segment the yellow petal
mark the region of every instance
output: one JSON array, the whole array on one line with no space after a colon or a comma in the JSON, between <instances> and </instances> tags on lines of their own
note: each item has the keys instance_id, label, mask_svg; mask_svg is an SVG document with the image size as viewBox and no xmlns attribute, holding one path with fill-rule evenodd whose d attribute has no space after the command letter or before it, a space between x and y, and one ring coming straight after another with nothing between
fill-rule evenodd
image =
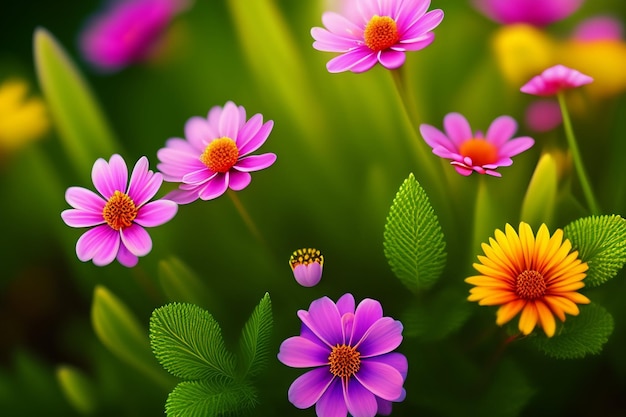
<instances>
[{"instance_id":1,"label":"yellow petal","mask_svg":"<svg viewBox=\"0 0 626 417\"><path fill-rule=\"evenodd\" d=\"M508 322L519 313L526 304L525 300L518 299L503 305L498 309L496 323L500 326Z\"/></svg>"},{"instance_id":2,"label":"yellow petal","mask_svg":"<svg viewBox=\"0 0 626 417\"><path fill-rule=\"evenodd\" d=\"M549 308L541 301L537 301L535 304L538 314L540 324L547 336L547 337L551 337L555 334L556 325L553 314Z\"/></svg>"},{"instance_id":3,"label":"yellow petal","mask_svg":"<svg viewBox=\"0 0 626 417\"><path fill-rule=\"evenodd\" d=\"M538 312L533 302L526 304L522 311L519 321L518 329L525 335L530 334L536 326L538 318Z\"/></svg>"}]
</instances>

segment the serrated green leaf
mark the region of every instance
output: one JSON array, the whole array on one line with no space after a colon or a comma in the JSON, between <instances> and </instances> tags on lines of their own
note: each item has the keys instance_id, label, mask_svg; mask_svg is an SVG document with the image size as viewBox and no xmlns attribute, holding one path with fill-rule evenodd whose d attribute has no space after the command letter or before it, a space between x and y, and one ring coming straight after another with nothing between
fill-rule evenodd
<instances>
[{"instance_id":1,"label":"serrated green leaf","mask_svg":"<svg viewBox=\"0 0 626 417\"><path fill-rule=\"evenodd\" d=\"M587 287L594 287L604 283L615 276L626 263L626 219L616 215L605 215L603 216L592 216L576 220L564 228L564 235L571 241L574 250L578 250L580 259L588 263L589 269L584 282Z\"/></svg>"},{"instance_id":2,"label":"serrated green leaf","mask_svg":"<svg viewBox=\"0 0 626 417\"><path fill-rule=\"evenodd\" d=\"M150 340L154 354L163 367L172 374L183 379L235 379L235 360L232 354L226 349L219 324L207 311L193 304L172 303L154 310L150 320Z\"/></svg>"},{"instance_id":3,"label":"serrated green leaf","mask_svg":"<svg viewBox=\"0 0 626 417\"><path fill-rule=\"evenodd\" d=\"M240 364L240 371L243 378L248 377L252 377L259 374L267 364L269 352L269 342L273 326L272 309L270 295L266 293L254 310L250 317L243 328L239 343L239 347L242 360Z\"/></svg>"},{"instance_id":4,"label":"serrated green leaf","mask_svg":"<svg viewBox=\"0 0 626 417\"><path fill-rule=\"evenodd\" d=\"M177 257L172 257L160 261L158 265L158 276L160 284L164 292L170 301L195 304L201 306L208 307L210 293L207 287L190 268Z\"/></svg>"},{"instance_id":5,"label":"serrated green leaf","mask_svg":"<svg viewBox=\"0 0 626 417\"><path fill-rule=\"evenodd\" d=\"M528 338L536 347L547 355L559 359L574 359L581 358L591 354L599 354L613 331L614 323L612 315L602 307L596 304L581 305L579 315L574 317L568 317L554 337L548 338L541 333Z\"/></svg>"},{"instance_id":6,"label":"serrated green leaf","mask_svg":"<svg viewBox=\"0 0 626 417\"><path fill-rule=\"evenodd\" d=\"M430 287L439 277L445 265L446 258L444 237L437 218L426 193L411 173L401 186L394 199L387 217L384 234L384 253L393 272L404 285L412 291L416 291Z\"/></svg>"},{"instance_id":7,"label":"serrated green leaf","mask_svg":"<svg viewBox=\"0 0 626 417\"><path fill-rule=\"evenodd\" d=\"M62 390L67 400L76 410L82 414L91 414L97 409L97 399L95 393L96 391L92 382L82 371L72 366L66 365L62 365L57 368L56 373L57 379Z\"/></svg>"},{"instance_id":8,"label":"serrated green leaf","mask_svg":"<svg viewBox=\"0 0 626 417\"><path fill-rule=\"evenodd\" d=\"M63 144L71 162L79 172L90 172L93 162L99 157L108 157L112 154L119 151L110 128L79 70L62 47L50 32L43 28L36 28L34 36L34 56L38 79Z\"/></svg>"},{"instance_id":9,"label":"serrated green leaf","mask_svg":"<svg viewBox=\"0 0 626 417\"><path fill-rule=\"evenodd\" d=\"M255 388L241 381L207 380L200 381L184 381L178 384L168 397L165 405L167 417L206 417L230 415L237 414L253 408L257 402Z\"/></svg>"},{"instance_id":10,"label":"serrated green leaf","mask_svg":"<svg viewBox=\"0 0 626 417\"><path fill-rule=\"evenodd\" d=\"M96 334L102 343L119 358L142 372L157 383L169 388L172 384L168 376L158 366L152 354L146 330L142 327L137 319L126 305L106 288L98 285L94 291L94 295L91 312L92 325Z\"/></svg>"},{"instance_id":11,"label":"serrated green leaf","mask_svg":"<svg viewBox=\"0 0 626 417\"><path fill-rule=\"evenodd\" d=\"M557 166L555 161L551 154L545 152L540 159L536 167L528 187L522 204L520 220L530 224L533 228L537 228L543 223L550 225L554 212L556 200L558 179Z\"/></svg>"}]
</instances>

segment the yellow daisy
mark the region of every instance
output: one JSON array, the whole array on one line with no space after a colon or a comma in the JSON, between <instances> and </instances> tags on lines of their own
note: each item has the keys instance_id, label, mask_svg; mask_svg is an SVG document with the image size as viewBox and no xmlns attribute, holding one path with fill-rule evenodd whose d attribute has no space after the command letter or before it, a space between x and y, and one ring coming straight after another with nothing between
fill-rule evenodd
<instances>
[{"instance_id":1,"label":"yellow daisy","mask_svg":"<svg viewBox=\"0 0 626 417\"><path fill-rule=\"evenodd\" d=\"M538 323L548 337L553 337L556 327L554 315L565 322L565 313L578 316L579 312L578 304L588 304L591 300L576 291L583 288L588 264L579 260L577 251L571 251L572 245L568 239L563 239L563 229L558 229L551 237L546 225L542 224L535 237L531 228L527 223L520 222L519 235L512 226L507 224L504 232L496 229L495 238L489 238L489 244L483 243L484 256L478 256L479 263L473 263L474 268L481 274L466 278L465 282L476 286L470 290L469 301L478 301L480 305L498 305L496 324L502 325L508 322L520 312L519 329L524 335L530 334Z\"/></svg>"}]
</instances>

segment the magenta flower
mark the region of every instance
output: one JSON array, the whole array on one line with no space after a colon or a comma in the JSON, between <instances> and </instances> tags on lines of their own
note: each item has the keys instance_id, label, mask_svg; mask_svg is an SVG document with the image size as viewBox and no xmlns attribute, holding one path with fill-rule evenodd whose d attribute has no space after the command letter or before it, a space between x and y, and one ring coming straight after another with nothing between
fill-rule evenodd
<instances>
[{"instance_id":1,"label":"magenta flower","mask_svg":"<svg viewBox=\"0 0 626 417\"><path fill-rule=\"evenodd\" d=\"M544 26L563 19L574 13L582 4L584 0L473 0L473 4L479 11L492 20L501 24L506 24L525 23L537 26Z\"/></svg>"},{"instance_id":2,"label":"magenta flower","mask_svg":"<svg viewBox=\"0 0 626 417\"><path fill-rule=\"evenodd\" d=\"M251 181L250 172L261 170L271 166L277 158L275 154L269 153L258 155L249 155L264 144L273 127L273 121L263 122L262 114L256 114L247 121L245 108L228 101L223 108L216 106L209 111L207 118L193 117L188 120L184 128L186 139L172 138L166 142L166 147L159 150L157 155L161 163L156 166L163 174L165 181L181 183L178 190L173 191L164 197L181 204L187 204L198 199L209 200L219 197L229 188L236 191L244 189Z\"/></svg>"},{"instance_id":3,"label":"magenta flower","mask_svg":"<svg viewBox=\"0 0 626 417\"><path fill-rule=\"evenodd\" d=\"M372 417L378 413L388 415L391 411L391 403L403 401L406 394L403 386L408 370L408 362L404 355L392 351L401 344L403 327L400 322L388 317L383 317L382 307L378 301L366 298L355 308L355 298L349 293L341 297L336 304L326 296L312 302L308 310L298 310L298 317L303 321L300 336L290 337L281 344L278 359L287 366L298 368L314 368L297 378L288 389L289 402L303 410L315 404L317 417L345 417L348 413L355 417Z\"/></svg>"},{"instance_id":4,"label":"magenta flower","mask_svg":"<svg viewBox=\"0 0 626 417\"><path fill-rule=\"evenodd\" d=\"M616 41L621 41L624 37L624 29L621 21L613 16L607 15L605 16L596 16L586 19L577 25L572 35L572 39L584 42L605 41L605 40Z\"/></svg>"},{"instance_id":5,"label":"magenta flower","mask_svg":"<svg viewBox=\"0 0 626 417\"><path fill-rule=\"evenodd\" d=\"M545 99L535 101L528 106L525 113L525 121L528 128L536 132L547 132L559 126L562 122L562 116L559 104L554 100Z\"/></svg>"},{"instance_id":6,"label":"magenta flower","mask_svg":"<svg viewBox=\"0 0 626 417\"><path fill-rule=\"evenodd\" d=\"M369 70L378 62L387 69L394 69L402 66L405 61L405 52L421 50L431 44L434 39L433 29L443 20L443 11L438 9L425 13L430 5L430 0L363 0L357 3L357 11L348 17L332 12L323 13L322 20L326 28L312 27L311 34L315 41L312 46L319 51L342 53L327 63L327 70L332 73L347 71L358 73Z\"/></svg>"},{"instance_id":7,"label":"magenta flower","mask_svg":"<svg viewBox=\"0 0 626 417\"><path fill-rule=\"evenodd\" d=\"M578 87L593 82L593 78L579 72L579 71L560 65L556 65L545 70L539 75L534 77L521 88L520 91L529 94L539 96L553 96L564 90Z\"/></svg>"},{"instance_id":8,"label":"magenta flower","mask_svg":"<svg viewBox=\"0 0 626 417\"><path fill-rule=\"evenodd\" d=\"M117 71L127 66L147 59L155 50L170 22L181 7L182 1L178 0L127 0L110 2L108 8L90 19L80 37L79 45L84 58L97 69L107 72Z\"/></svg>"},{"instance_id":9,"label":"magenta flower","mask_svg":"<svg viewBox=\"0 0 626 417\"><path fill-rule=\"evenodd\" d=\"M177 211L177 204L168 200L159 200L148 202L158 191L163 181L161 173L153 173L149 168L148 159L144 156L136 162L128 183L128 170L124 159L115 153L108 162L101 158L94 163L92 171L92 181L100 195L81 187L71 187L67 189L65 199L74 208L65 210L60 214L63 220L69 227L92 227L79 238L76 245L76 252L79 259L84 262L92 260L95 265L102 266L110 264L116 258L123 266L132 267L136 265L139 257L146 256L152 249L152 240L144 227L153 227L161 225L172 219Z\"/></svg>"},{"instance_id":10,"label":"magenta flower","mask_svg":"<svg viewBox=\"0 0 626 417\"><path fill-rule=\"evenodd\" d=\"M301 285L305 287L311 287L317 285L321 279L324 261L324 257L319 250L312 248L305 248L294 251L290 258L289 263L296 281Z\"/></svg>"},{"instance_id":11,"label":"magenta flower","mask_svg":"<svg viewBox=\"0 0 626 417\"><path fill-rule=\"evenodd\" d=\"M480 132L473 133L469 124L465 117L458 113L450 113L444 117L444 125L445 133L430 125L424 123L420 127L420 131L427 144L432 148L435 155L452 160L451 163L459 174L467 176L474 172L500 177L502 175L495 170L501 166L510 166L513 162L511 158L533 146L534 140L529 137L522 137L512 138L518 128L515 120L508 116L500 116L492 122L485 136Z\"/></svg>"}]
</instances>

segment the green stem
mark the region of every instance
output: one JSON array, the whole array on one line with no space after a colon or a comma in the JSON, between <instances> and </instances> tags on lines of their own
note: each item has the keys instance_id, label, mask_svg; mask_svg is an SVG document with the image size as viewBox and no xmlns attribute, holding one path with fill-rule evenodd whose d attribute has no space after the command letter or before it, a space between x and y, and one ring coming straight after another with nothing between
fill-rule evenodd
<instances>
[{"instance_id":1,"label":"green stem","mask_svg":"<svg viewBox=\"0 0 626 417\"><path fill-rule=\"evenodd\" d=\"M258 239L261 244L266 245L265 241L249 214L243 205L241 201L235 192L229 189L228 188L227 193L241 217L253 236Z\"/></svg>"},{"instance_id":2,"label":"green stem","mask_svg":"<svg viewBox=\"0 0 626 417\"><path fill-rule=\"evenodd\" d=\"M585 197L588 205L588 207L593 215L597 215L601 213L599 206L594 196L590 182L584 167L573 131L571 122L565 101L564 93L560 92L557 95L562 115L566 138L572 155L575 168Z\"/></svg>"}]
</instances>

